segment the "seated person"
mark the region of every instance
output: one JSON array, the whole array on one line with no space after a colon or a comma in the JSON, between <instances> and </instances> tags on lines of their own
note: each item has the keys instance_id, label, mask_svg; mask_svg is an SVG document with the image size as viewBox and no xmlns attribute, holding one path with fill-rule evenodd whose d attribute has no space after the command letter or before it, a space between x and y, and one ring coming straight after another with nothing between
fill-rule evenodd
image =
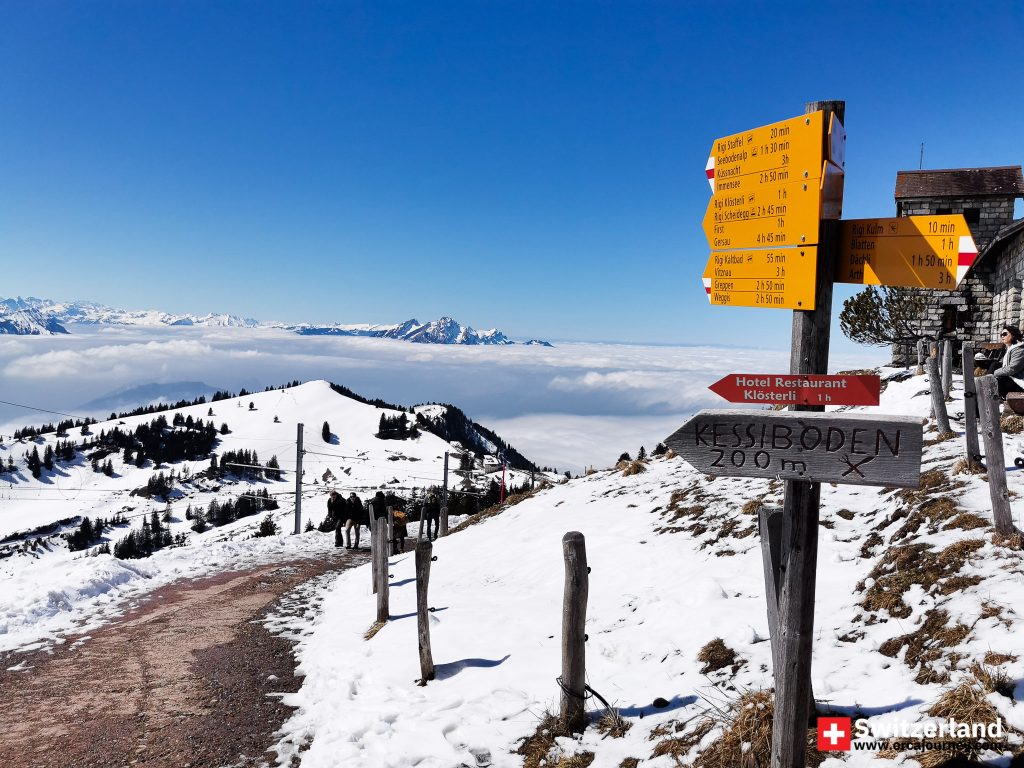
<instances>
[{"instance_id":1,"label":"seated person","mask_svg":"<svg viewBox=\"0 0 1024 768\"><path fill-rule=\"evenodd\" d=\"M1005 351L1001 359L999 367L991 372L996 378L999 396L1004 399L1009 392L1024 392L1024 346L1020 329L1011 325L1006 325L1001 329L1000 338L1005 347Z\"/></svg>"}]
</instances>

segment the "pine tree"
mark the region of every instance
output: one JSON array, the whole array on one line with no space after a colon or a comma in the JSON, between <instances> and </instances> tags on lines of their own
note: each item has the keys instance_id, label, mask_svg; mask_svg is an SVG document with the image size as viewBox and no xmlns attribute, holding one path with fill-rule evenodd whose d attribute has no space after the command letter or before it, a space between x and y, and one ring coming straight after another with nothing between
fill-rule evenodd
<instances>
[{"instance_id":1,"label":"pine tree","mask_svg":"<svg viewBox=\"0 0 1024 768\"><path fill-rule=\"evenodd\" d=\"M114 472L112 461L108 459L103 466L103 473L108 477L113 476Z\"/></svg>"},{"instance_id":2,"label":"pine tree","mask_svg":"<svg viewBox=\"0 0 1024 768\"><path fill-rule=\"evenodd\" d=\"M44 453L43 464L46 470L51 471L53 470L54 462L54 452L52 447L47 443Z\"/></svg>"},{"instance_id":3,"label":"pine tree","mask_svg":"<svg viewBox=\"0 0 1024 768\"><path fill-rule=\"evenodd\" d=\"M892 344L899 341L912 342L924 337L922 325L924 311L927 305L927 298L923 292L913 289L883 286L869 286L845 301L839 317L841 330L852 341L863 344L881 346Z\"/></svg>"},{"instance_id":4,"label":"pine tree","mask_svg":"<svg viewBox=\"0 0 1024 768\"><path fill-rule=\"evenodd\" d=\"M331 443L331 433L328 421L324 421L322 428L322 438L325 443Z\"/></svg>"},{"instance_id":5,"label":"pine tree","mask_svg":"<svg viewBox=\"0 0 1024 768\"><path fill-rule=\"evenodd\" d=\"M277 535L280 532L278 527L270 515L268 514L263 518L255 535L257 537L264 537Z\"/></svg>"},{"instance_id":6,"label":"pine tree","mask_svg":"<svg viewBox=\"0 0 1024 768\"><path fill-rule=\"evenodd\" d=\"M646 459L647 455L645 448L641 446L638 452L637 456L638 460L642 461Z\"/></svg>"}]
</instances>

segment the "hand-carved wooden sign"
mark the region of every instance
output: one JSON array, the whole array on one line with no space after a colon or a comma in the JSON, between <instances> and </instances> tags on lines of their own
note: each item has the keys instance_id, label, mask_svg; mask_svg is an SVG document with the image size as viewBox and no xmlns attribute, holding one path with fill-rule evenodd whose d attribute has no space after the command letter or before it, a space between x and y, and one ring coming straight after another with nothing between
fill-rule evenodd
<instances>
[{"instance_id":1,"label":"hand-carved wooden sign","mask_svg":"<svg viewBox=\"0 0 1024 768\"><path fill-rule=\"evenodd\" d=\"M700 411L664 442L697 469L707 474L882 486L919 487L924 418L905 416L800 412L774 412L729 409Z\"/></svg>"}]
</instances>

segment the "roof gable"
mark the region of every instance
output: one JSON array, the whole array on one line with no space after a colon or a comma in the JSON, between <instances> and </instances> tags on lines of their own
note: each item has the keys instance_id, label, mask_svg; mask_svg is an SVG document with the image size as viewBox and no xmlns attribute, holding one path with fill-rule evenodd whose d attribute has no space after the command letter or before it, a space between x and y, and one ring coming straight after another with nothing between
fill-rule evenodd
<instances>
[{"instance_id":1,"label":"roof gable","mask_svg":"<svg viewBox=\"0 0 1024 768\"><path fill-rule=\"evenodd\" d=\"M895 199L945 197L996 196L1024 197L1024 176L1020 165L1004 167L906 171L898 171L895 190Z\"/></svg>"}]
</instances>

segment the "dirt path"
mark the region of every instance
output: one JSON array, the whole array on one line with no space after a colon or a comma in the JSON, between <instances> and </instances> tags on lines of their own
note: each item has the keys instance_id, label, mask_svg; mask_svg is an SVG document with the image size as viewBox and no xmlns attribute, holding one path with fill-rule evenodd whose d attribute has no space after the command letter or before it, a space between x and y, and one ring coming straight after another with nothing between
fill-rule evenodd
<instances>
[{"instance_id":1,"label":"dirt path","mask_svg":"<svg viewBox=\"0 0 1024 768\"><path fill-rule=\"evenodd\" d=\"M256 619L264 615L278 597L311 578L367 562L366 553L347 554L342 550L318 559L276 563L191 581L181 581L156 591L143 605L112 624L92 633L87 641L76 646L74 637L51 653L7 654L0 658L0 762L5 768L113 768L136 764L173 767L260 766L272 756L264 754L290 710L274 694L298 690L290 642L272 634ZM24 671L5 671L17 663L31 668Z\"/></svg>"}]
</instances>

